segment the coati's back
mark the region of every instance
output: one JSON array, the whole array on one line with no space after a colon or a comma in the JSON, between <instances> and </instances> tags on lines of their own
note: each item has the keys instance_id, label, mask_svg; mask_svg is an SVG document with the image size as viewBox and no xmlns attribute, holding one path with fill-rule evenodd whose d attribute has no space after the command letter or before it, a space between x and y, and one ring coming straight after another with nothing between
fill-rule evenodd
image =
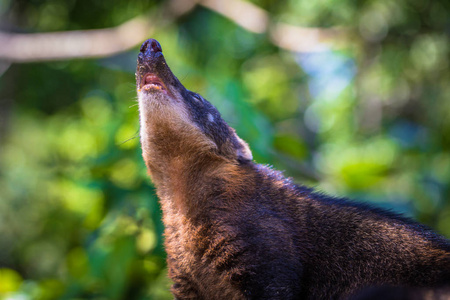
<instances>
[{"instance_id":1,"label":"coati's back","mask_svg":"<svg viewBox=\"0 0 450 300\"><path fill-rule=\"evenodd\" d=\"M223 120L217 110L199 95L185 89L166 64L159 43L151 38L142 45L136 74L140 113L143 156L158 193L163 211L169 274L174 283L172 290L177 299L343 299L371 286L424 286L431 287L450 284L450 247L448 241L421 225L384 211L315 193L309 188L296 186L279 172L254 163L249 148Z\"/></svg>"}]
</instances>

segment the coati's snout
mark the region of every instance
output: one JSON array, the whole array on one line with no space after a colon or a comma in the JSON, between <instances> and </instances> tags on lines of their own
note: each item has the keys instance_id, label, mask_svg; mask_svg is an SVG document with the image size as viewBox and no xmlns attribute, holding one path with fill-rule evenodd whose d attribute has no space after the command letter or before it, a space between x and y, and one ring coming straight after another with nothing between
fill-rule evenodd
<instances>
[{"instance_id":1,"label":"coati's snout","mask_svg":"<svg viewBox=\"0 0 450 300\"><path fill-rule=\"evenodd\" d=\"M179 157L183 152L197 151L212 152L224 157L243 161L252 159L251 153L248 147L225 122L221 117L217 109L201 96L186 89L171 71L167 64L163 55L161 46L155 39L148 39L141 46L137 61L136 82L140 112L141 130L141 140L144 153L150 153L156 159L158 149L165 155L173 155Z\"/></svg>"},{"instance_id":2,"label":"coati's snout","mask_svg":"<svg viewBox=\"0 0 450 300\"><path fill-rule=\"evenodd\" d=\"M138 57L136 75L137 88L138 93L142 92L146 94L153 93L153 97L162 97L160 96L166 94L175 95L170 91L174 88L177 89L184 88L178 81L169 68L166 63L159 42L153 39L149 39L142 44Z\"/></svg>"}]
</instances>

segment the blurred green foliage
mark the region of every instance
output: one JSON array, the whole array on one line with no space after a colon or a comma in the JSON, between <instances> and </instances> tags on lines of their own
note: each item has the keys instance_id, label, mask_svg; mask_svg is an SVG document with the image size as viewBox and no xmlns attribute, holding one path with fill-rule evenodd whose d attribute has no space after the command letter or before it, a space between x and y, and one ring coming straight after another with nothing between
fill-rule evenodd
<instances>
[{"instance_id":1,"label":"blurred green foliage","mask_svg":"<svg viewBox=\"0 0 450 300\"><path fill-rule=\"evenodd\" d=\"M225 118L250 145L257 162L272 164L297 180L329 193L356 198L412 216L450 237L450 87L449 52L450 4L445 0L429 2L415 0L345 1L253 0L255 4L269 11L272 20L300 26L345 26L353 31L352 43L346 50L303 54L289 52L275 47L265 35L249 33L231 21L199 6L172 24L162 27L152 36L160 41L168 63L187 88L199 92L217 106ZM165 267L160 209L141 157L138 138L139 122L135 97L134 74L137 50L106 58L39 63L13 64L0 78L0 299L171 299ZM133 17L159 9L165 1L148 1L4 0L0 2L1 26L13 31L32 32L100 28L117 25Z\"/></svg>"}]
</instances>

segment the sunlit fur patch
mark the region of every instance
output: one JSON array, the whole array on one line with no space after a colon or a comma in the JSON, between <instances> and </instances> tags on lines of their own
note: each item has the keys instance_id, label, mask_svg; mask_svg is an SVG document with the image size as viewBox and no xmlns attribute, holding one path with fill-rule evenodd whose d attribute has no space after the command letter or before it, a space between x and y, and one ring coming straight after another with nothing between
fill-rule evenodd
<instances>
[{"instance_id":1,"label":"sunlit fur patch","mask_svg":"<svg viewBox=\"0 0 450 300\"><path fill-rule=\"evenodd\" d=\"M153 154L149 152L155 146L149 144L152 143L167 144L172 141L157 141L155 138L162 128L170 128L178 134L183 136L183 139L189 141L199 147L206 149L213 149L217 147L213 141L209 139L191 119L184 100L181 94L175 89L169 88L169 94L158 92L153 92L149 93L144 91L138 91L138 95L140 122L140 133L143 152L144 156L148 155L147 159L152 159Z\"/></svg>"},{"instance_id":2,"label":"sunlit fur patch","mask_svg":"<svg viewBox=\"0 0 450 300\"><path fill-rule=\"evenodd\" d=\"M139 111L141 126L140 131L141 137L148 136L151 134L151 130L161 122L165 123L172 122L176 125L177 124L195 127L192 121L189 120L188 113L184 105L182 96L177 91L172 91L173 98L165 93L161 93L157 92L153 93L147 93L143 91L138 92ZM145 139L143 139L142 143L145 143Z\"/></svg>"}]
</instances>

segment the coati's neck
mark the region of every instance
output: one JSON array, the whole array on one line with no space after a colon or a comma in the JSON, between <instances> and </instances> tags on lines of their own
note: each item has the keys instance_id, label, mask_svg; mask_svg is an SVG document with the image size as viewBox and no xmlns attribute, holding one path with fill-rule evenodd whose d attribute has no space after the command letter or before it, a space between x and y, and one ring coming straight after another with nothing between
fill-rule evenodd
<instances>
[{"instance_id":1,"label":"coati's neck","mask_svg":"<svg viewBox=\"0 0 450 300\"><path fill-rule=\"evenodd\" d=\"M187 214L205 204L210 196L211 191L203 188L215 183L224 182L224 173L218 170L231 170L237 168L237 165L215 153L213 144L208 142L199 132L192 128L178 126L160 120L157 124L146 123L147 127L141 130L141 139L143 156L151 177L157 189L157 193L162 202L171 202L175 208ZM215 193L221 193L219 188Z\"/></svg>"}]
</instances>

